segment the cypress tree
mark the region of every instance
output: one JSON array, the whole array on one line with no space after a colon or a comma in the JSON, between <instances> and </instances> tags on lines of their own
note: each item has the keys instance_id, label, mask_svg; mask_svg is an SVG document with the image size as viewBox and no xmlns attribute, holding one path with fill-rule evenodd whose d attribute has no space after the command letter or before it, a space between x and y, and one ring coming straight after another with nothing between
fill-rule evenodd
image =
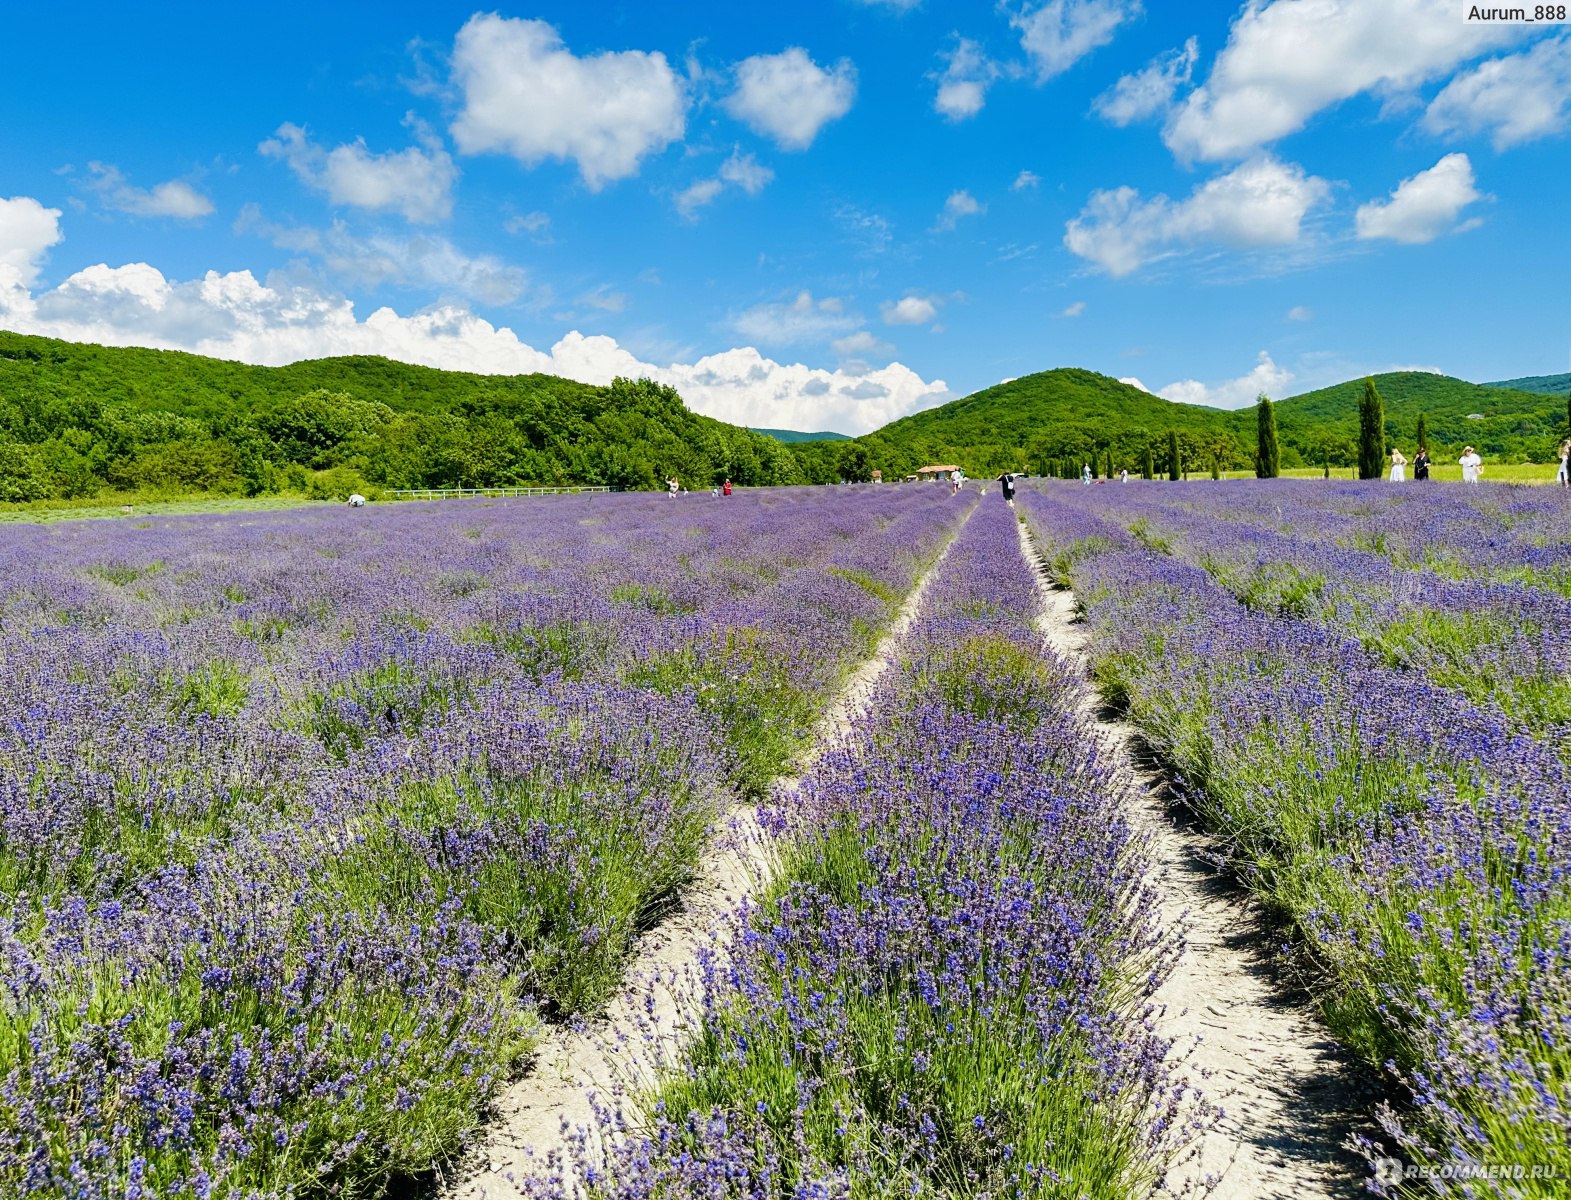
<instances>
[{"instance_id":1,"label":"cypress tree","mask_svg":"<svg viewBox=\"0 0 1571 1200\"><path fill-rule=\"evenodd\" d=\"M1221 456L1220 451L1213 451L1212 462L1211 479L1219 481L1221 478Z\"/></svg>"},{"instance_id":2,"label":"cypress tree","mask_svg":"<svg viewBox=\"0 0 1571 1200\"><path fill-rule=\"evenodd\" d=\"M1427 447L1427 423L1426 414L1421 412L1418 418L1416 434L1416 444L1419 450Z\"/></svg>"},{"instance_id":3,"label":"cypress tree","mask_svg":"<svg viewBox=\"0 0 1571 1200\"><path fill-rule=\"evenodd\" d=\"M1360 405L1360 437L1358 467L1360 479L1366 480L1379 478L1384 474L1385 452L1383 402L1371 379L1366 379Z\"/></svg>"},{"instance_id":4,"label":"cypress tree","mask_svg":"<svg viewBox=\"0 0 1571 1200\"><path fill-rule=\"evenodd\" d=\"M1153 480L1155 475L1154 452L1148 443L1143 450L1142 478L1146 480Z\"/></svg>"},{"instance_id":5,"label":"cypress tree","mask_svg":"<svg viewBox=\"0 0 1571 1200\"><path fill-rule=\"evenodd\" d=\"M1110 446L1106 451L1104 464L1105 468L1105 477L1110 480L1113 478L1113 458Z\"/></svg>"},{"instance_id":6,"label":"cypress tree","mask_svg":"<svg viewBox=\"0 0 1571 1200\"><path fill-rule=\"evenodd\" d=\"M1263 392L1258 395L1257 404L1258 447L1256 461L1257 478L1278 478L1280 473L1280 452L1274 408L1268 396Z\"/></svg>"},{"instance_id":7,"label":"cypress tree","mask_svg":"<svg viewBox=\"0 0 1571 1200\"><path fill-rule=\"evenodd\" d=\"M1182 463L1176 431L1170 430L1167 436L1169 477L1169 481L1179 481L1182 476Z\"/></svg>"}]
</instances>

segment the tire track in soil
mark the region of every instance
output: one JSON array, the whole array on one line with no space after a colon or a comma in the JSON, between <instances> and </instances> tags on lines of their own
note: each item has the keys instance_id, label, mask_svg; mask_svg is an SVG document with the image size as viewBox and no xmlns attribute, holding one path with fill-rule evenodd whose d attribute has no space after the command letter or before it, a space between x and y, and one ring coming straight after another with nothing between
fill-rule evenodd
<instances>
[{"instance_id":1,"label":"tire track in soil","mask_svg":"<svg viewBox=\"0 0 1571 1200\"><path fill-rule=\"evenodd\" d=\"M493 1106L493 1115L475 1143L437 1179L433 1193L442 1200L517 1200L526 1177L548 1173L572 1176L571 1147L596 1144L595 1101L614 1103L617 1088L651 1086L694 1033L704 994L697 966L700 953L707 949L725 955L733 929L729 919L743 899L767 886L775 870L775 855L751 805L737 804L722 819L723 833L704 856L678 910L641 938L622 989L593 1020L547 1031L528 1074L506 1087ZM937 557L912 588L870 656L860 664L815 726L808 763L846 740L858 716L867 709L881 675L891 665L904 634L919 614L925 592L977 505L973 504ZM777 803L798 789L801 776L778 777L770 788Z\"/></svg>"},{"instance_id":2,"label":"tire track in soil","mask_svg":"<svg viewBox=\"0 0 1571 1200\"><path fill-rule=\"evenodd\" d=\"M1095 722L1103 748L1126 793L1135 829L1148 835L1160 921L1185 945L1172 974L1155 996L1157 1030L1184 1055L1179 1069L1195 1092L1223 1113L1167 1173L1167 1189L1178 1194L1207 1192L1217 1200L1308 1200L1365 1195L1366 1165L1347 1145L1354 1132L1377 1135L1370 1113L1382 1093L1369 1074L1324 1028L1304 991L1284 978L1274 954L1274 926L1258 902L1214 861L1219 847L1171 796L1164 776L1151 760L1134 726L1103 711L1088 678L1082 692L1084 709ZM1022 551L1036 571L1044 609L1038 625L1051 648L1086 675L1089 629L1076 619L1074 594L1052 583L1023 523L1019 525Z\"/></svg>"}]
</instances>

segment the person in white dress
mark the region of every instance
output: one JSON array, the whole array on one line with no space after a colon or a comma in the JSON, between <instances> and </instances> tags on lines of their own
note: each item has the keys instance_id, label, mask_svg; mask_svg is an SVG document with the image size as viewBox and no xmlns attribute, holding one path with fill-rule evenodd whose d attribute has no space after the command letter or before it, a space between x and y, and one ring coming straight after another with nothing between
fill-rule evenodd
<instances>
[{"instance_id":1,"label":"person in white dress","mask_svg":"<svg viewBox=\"0 0 1571 1200\"><path fill-rule=\"evenodd\" d=\"M1557 476L1557 483L1564 487L1571 487L1571 439L1562 440L1559 449L1559 464Z\"/></svg>"},{"instance_id":2,"label":"person in white dress","mask_svg":"<svg viewBox=\"0 0 1571 1200\"><path fill-rule=\"evenodd\" d=\"M1392 482L1400 483L1405 481L1405 467L1408 461L1398 448L1393 448L1391 452L1391 461L1390 478Z\"/></svg>"},{"instance_id":3,"label":"person in white dress","mask_svg":"<svg viewBox=\"0 0 1571 1200\"><path fill-rule=\"evenodd\" d=\"M1478 483L1483 470L1482 460L1472 446L1466 446L1462 457L1458 460L1462 470L1462 479L1464 483Z\"/></svg>"}]
</instances>

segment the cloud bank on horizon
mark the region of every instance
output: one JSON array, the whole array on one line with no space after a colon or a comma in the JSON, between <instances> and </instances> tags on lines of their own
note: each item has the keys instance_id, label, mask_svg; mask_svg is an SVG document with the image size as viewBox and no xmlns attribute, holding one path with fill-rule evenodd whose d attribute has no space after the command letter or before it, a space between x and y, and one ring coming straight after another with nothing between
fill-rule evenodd
<instances>
[{"instance_id":1,"label":"cloud bank on horizon","mask_svg":"<svg viewBox=\"0 0 1571 1200\"><path fill-rule=\"evenodd\" d=\"M844 0L738 22L726 6L699 3L681 19L640 13L607 27L588 10L545 2L520 15L436 4L417 13L390 8L370 32L329 13L319 50L258 24L251 32L198 22L183 30L185 52L251 35L284 79L234 77L197 122L178 78L142 94L117 87L115 56L156 55L161 29L102 6L103 38L75 48L104 78L68 93L48 39L12 39L40 49L0 78L0 110L48 100L0 174L0 327L75 340L172 348L266 364L356 353L483 373L551 372L594 383L641 374L675 385L695 410L741 424L860 432L999 380L1058 365L1089 365L1176 401L1235 407L1401 361L1442 360L1453 373L1495 377L1564 367L1565 309L1547 280L1501 279L1495 263L1539 256L1570 238L1542 181L1564 175L1571 110L1571 35L1558 28L1468 24L1429 0L1267 0L1157 12L1134 0L1019 0L995 10ZM1476 307L1490 306L1495 336L1472 343L1458 333Z\"/></svg>"}]
</instances>

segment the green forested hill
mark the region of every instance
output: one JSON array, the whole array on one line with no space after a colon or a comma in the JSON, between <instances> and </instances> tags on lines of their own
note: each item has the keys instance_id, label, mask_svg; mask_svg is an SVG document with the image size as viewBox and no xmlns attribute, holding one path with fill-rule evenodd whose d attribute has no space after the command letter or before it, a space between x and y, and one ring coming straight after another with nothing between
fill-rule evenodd
<instances>
[{"instance_id":1,"label":"green forested hill","mask_svg":"<svg viewBox=\"0 0 1571 1200\"><path fill-rule=\"evenodd\" d=\"M1564 397L1571 393L1571 372L1562 374L1530 377L1487 383L1482 386Z\"/></svg>"},{"instance_id":2,"label":"green forested hill","mask_svg":"<svg viewBox=\"0 0 1571 1200\"><path fill-rule=\"evenodd\" d=\"M892 479L931 463L957 463L976 476L1013 468L1051 475L1093 461L1105 471L1109 452L1115 469L1141 470L1149 447L1157 470L1166 471L1168 431L1176 435L1182 460L1190 470L1252 469L1256 437L1254 408L1232 411L1172 402L1090 371L1063 368L1023 377L902 419L847 444L807 443L792 447L810 478L863 477L875 467ZM1551 461L1559 439L1567 435L1565 398L1477 385L1427 372L1398 372L1372 377L1384 400L1388 441L1412 451L1419 412L1427 414L1431 448L1441 455L1470 442L1496 461ZM1277 413L1284 467L1355 462L1362 378L1279 401Z\"/></svg>"},{"instance_id":3,"label":"green forested hill","mask_svg":"<svg viewBox=\"0 0 1571 1200\"><path fill-rule=\"evenodd\" d=\"M84 345L0 331L0 501L90 496L109 490L148 494L206 492L260 494L286 489L330 495L356 489L580 483L652 488L671 473L702 487L727 475L742 483L788 483L802 478L790 451L775 439L691 413L674 390L644 380L594 387L546 375L503 377L444 371L368 357L325 359L272 369L166 351Z\"/></svg>"},{"instance_id":4,"label":"green forested hill","mask_svg":"<svg viewBox=\"0 0 1571 1200\"><path fill-rule=\"evenodd\" d=\"M958 463L975 476L1011 469L1053 474L1065 460L1086 461L1111 449L1116 465L1138 471L1147 445L1155 446L1162 458L1169 429L1179 432L1184 453L1197 463L1219 453L1226 463L1247 461L1247 445L1232 414L1213 409L1171 402L1108 377L1081 369L1061 368L1015 379L892 423L851 443L864 449L868 466L882 470L886 479L905 475L926 464ZM845 460L856 474L858 451L810 442L793 448L811 476L820 476L824 460Z\"/></svg>"},{"instance_id":5,"label":"green forested hill","mask_svg":"<svg viewBox=\"0 0 1571 1200\"><path fill-rule=\"evenodd\" d=\"M1372 377L1383 399L1388 442L1405 449L1415 445L1418 414L1426 415L1431 447L1446 451L1472 443L1487 457L1508 461L1553 461L1556 444L1566 435L1567 410L1565 398L1468 382L1427 372L1396 372ZM1323 443L1356 445L1359 401L1364 381L1355 380L1289 398L1278 406L1277 413L1283 442L1297 445L1306 458L1316 461L1316 447Z\"/></svg>"}]
</instances>

